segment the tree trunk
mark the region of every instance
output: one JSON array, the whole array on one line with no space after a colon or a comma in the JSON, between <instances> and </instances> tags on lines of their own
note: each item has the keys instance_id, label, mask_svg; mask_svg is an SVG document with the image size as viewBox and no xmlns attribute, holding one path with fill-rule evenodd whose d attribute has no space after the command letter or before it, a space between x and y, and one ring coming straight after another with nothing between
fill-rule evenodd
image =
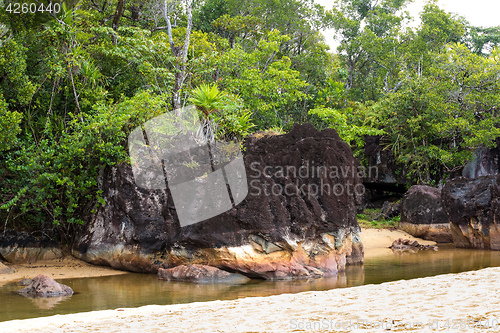
<instances>
[{"instance_id":1,"label":"tree trunk","mask_svg":"<svg viewBox=\"0 0 500 333\"><path fill-rule=\"evenodd\" d=\"M186 0L187 22L186 34L183 47L176 47L173 40L171 23L167 0L164 0L164 18L167 24L167 29L171 50L174 56L178 58L178 60L175 66L177 71L175 74L175 80L172 94L172 105L174 109L180 109L182 105L181 100L181 90L185 80L186 75L187 57L190 40L190 36L192 27L192 1Z\"/></svg>"},{"instance_id":2,"label":"tree trunk","mask_svg":"<svg viewBox=\"0 0 500 333\"><path fill-rule=\"evenodd\" d=\"M117 6L113 19L112 23L112 27L114 31L117 31L117 29L119 25L119 21L122 16L123 15L125 2L127 0L119 0ZM114 33L112 36L112 40L114 46L115 45L117 44L117 37Z\"/></svg>"}]
</instances>

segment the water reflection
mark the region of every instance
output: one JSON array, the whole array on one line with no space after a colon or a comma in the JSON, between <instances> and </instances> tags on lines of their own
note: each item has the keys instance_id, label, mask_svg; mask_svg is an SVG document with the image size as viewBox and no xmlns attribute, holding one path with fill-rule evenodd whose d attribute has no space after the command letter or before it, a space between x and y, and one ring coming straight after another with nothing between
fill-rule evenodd
<instances>
[{"instance_id":1,"label":"water reflection","mask_svg":"<svg viewBox=\"0 0 500 333\"><path fill-rule=\"evenodd\" d=\"M26 295L21 295L31 300L33 304L34 304L36 308L44 310L49 310L53 308L58 304L62 302L71 298L71 296L66 296L44 297L30 297Z\"/></svg>"},{"instance_id":2,"label":"water reflection","mask_svg":"<svg viewBox=\"0 0 500 333\"><path fill-rule=\"evenodd\" d=\"M391 281L473 270L494 266L500 266L500 252L456 249L449 247L442 247L439 252L429 251L421 251L415 254L407 253L394 254L390 249L367 253L364 266L350 266L339 277L310 280L280 281L276 282L253 280L243 285L214 285L159 281L155 275L141 274L129 274L96 278L84 278L59 280L73 289L77 293L70 297L49 299L30 299L11 293L21 288L13 283L0 288L0 296L4 304L8 303L10 307L2 307L0 311L0 321L78 312L125 307L135 307L151 304L169 304L231 299L254 296L262 296L309 291L325 290Z\"/></svg>"}]
</instances>

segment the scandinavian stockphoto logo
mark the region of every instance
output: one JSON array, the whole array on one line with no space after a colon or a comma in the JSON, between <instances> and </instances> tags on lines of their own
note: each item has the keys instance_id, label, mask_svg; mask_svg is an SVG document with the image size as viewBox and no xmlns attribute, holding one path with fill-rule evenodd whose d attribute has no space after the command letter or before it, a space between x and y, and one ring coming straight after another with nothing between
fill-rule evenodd
<instances>
[{"instance_id":1,"label":"scandinavian stockphoto logo","mask_svg":"<svg viewBox=\"0 0 500 333\"><path fill-rule=\"evenodd\" d=\"M216 141L208 135L207 121L202 125L199 119L198 112L194 106L189 106L159 116L147 122L133 131L129 136L129 151L134 178L137 186L146 189L164 189L168 187L171 192L181 227L197 223L221 214L239 204L248 194L247 178L242 155L238 141L224 142Z\"/></svg>"}]
</instances>

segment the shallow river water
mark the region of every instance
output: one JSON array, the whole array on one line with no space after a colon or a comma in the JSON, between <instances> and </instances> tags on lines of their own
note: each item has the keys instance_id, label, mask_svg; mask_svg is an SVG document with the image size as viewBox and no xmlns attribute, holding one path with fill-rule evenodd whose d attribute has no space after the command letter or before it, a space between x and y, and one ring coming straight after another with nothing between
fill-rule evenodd
<instances>
[{"instance_id":1,"label":"shallow river water","mask_svg":"<svg viewBox=\"0 0 500 333\"><path fill-rule=\"evenodd\" d=\"M455 249L449 246L442 246L439 251L423 251L412 254L396 254L389 250L367 256L363 266L349 266L344 273L335 278L308 280L282 281L276 282L255 280L243 285L199 285L186 283L159 281L154 274L131 274L94 278L63 279L58 281L70 286L75 292L74 296L59 298L33 299L12 293L22 287L16 284L8 284L0 287L0 321L98 310L140 306L152 304L164 305L169 304L232 299L253 296L265 296L286 293L296 293L306 291L315 291L379 283L474 270L489 267L500 266L500 251L490 251Z\"/></svg>"}]
</instances>

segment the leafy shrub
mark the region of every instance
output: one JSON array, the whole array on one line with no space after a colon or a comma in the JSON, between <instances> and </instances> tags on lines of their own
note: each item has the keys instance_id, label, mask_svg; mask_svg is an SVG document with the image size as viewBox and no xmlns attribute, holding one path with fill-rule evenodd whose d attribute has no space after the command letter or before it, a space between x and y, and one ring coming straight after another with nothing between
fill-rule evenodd
<instances>
[{"instance_id":1,"label":"leafy shrub","mask_svg":"<svg viewBox=\"0 0 500 333\"><path fill-rule=\"evenodd\" d=\"M129 133L144 122L164 112L166 108L164 96L154 96L147 92L142 92L117 104L104 103L96 104L92 110L92 114L70 114L71 118L64 133L58 137L49 124L42 138L37 143L30 137L23 140L19 149L8 153L6 157L6 169L2 170L3 183L8 185L2 194L4 204L0 207L10 214L12 209L18 219L24 215L23 222L24 226L36 224L48 225L52 224L59 225L63 223L84 223L83 218L94 209L96 203L104 204L98 185L98 180L106 166L128 161L126 144Z\"/></svg>"}]
</instances>

